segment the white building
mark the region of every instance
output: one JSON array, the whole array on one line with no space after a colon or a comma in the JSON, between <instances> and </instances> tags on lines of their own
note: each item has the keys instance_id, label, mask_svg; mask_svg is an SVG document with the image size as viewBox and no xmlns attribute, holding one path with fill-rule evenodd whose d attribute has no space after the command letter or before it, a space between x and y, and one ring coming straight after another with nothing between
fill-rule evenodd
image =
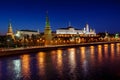
<instances>
[{"instance_id":1,"label":"white building","mask_svg":"<svg viewBox=\"0 0 120 80\"><path fill-rule=\"evenodd\" d=\"M17 37L22 38L27 35L27 36L31 37L32 35L36 35L40 34L39 31L38 29L38 31L30 30L17 30L17 31L15 35Z\"/></svg>"},{"instance_id":2,"label":"white building","mask_svg":"<svg viewBox=\"0 0 120 80\"><path fill-rule=\"evenodd\" d=\"M90 29L88 24L85 24L87 25L83 28L85 29L79 30L81 29L76 29L70 26L67 28L61 28L56 30L56 34L58 35L65 34L75 34L86 35L90 35L95 36L96 34L95 30L91 29Z\"/></svg>"}]
</instances>

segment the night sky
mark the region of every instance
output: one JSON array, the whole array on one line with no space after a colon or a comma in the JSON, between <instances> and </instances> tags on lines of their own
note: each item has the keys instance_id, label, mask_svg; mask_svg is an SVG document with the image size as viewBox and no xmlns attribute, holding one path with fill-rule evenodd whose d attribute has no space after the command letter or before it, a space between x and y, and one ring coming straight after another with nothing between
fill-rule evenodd
<instances>
[{"instance_id":1,"label":"night sky","mask_svg":"<svg viewBox=\"0 0 120 80\"><path fill-rule=\"evenodd\" d=\"M40 32L42 32L44 31L45 23L46 11L48 11L49 18L52 31L54 31L59 28L62 28L67 27L69 22L71 22L71 25L76 28L79 29L83 29L83 28L87 22L90 26L91 27L95 29L97 33L100 32L104 32L106 31L112 33L120 32L120 1L118 0L0 0L0 34L5 34L7 31L9 21L11 21L14 32L16 30L27 29L34 30L38 30L39 28Z\"/></svg>"}]
</instances>

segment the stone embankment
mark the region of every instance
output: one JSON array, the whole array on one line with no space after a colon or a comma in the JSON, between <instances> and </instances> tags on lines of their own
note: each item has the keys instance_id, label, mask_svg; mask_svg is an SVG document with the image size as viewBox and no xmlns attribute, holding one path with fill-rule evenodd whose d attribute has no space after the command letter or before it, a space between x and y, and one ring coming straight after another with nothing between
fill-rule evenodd
<instances>
[{"instance_id":1,"label":"stone embankment","mask_svg":"<svg viewBox=\"0 0 120 80\"><path fill-rule=\"evenodd\" d=\"M5 56L12 55L16 55L28 53L38 52L41 51L54 49L63 48L72 47L85 46L95 45L99 45L102 44L100 45L105 44L118 43L120 43L120 41L116 41L118 42L97 42L87 43L73 44L57 45L51 45L41 46L27 47L15 48L9 49L11 48L7 49L1 49L0 52L0 56Z\"/></svg>"}]
</instances>

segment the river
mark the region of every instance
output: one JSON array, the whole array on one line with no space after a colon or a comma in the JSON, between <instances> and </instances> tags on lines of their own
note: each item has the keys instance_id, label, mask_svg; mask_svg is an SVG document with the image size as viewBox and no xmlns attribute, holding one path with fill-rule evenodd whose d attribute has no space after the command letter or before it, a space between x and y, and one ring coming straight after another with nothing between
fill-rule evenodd
<instances>
[{"instance_id":1,"label":"river","mask_svg":"<svg viewBox=\"0 0 120 80\"><path fill-rule=\"evenodd\" d=\"M69 48L62 48L43 51L36 53L23 53L22 55L14 56L0 57L0 80L120 80L120 43L116 43L114 44L106 44L91 46L84 46Z\"/></svg>"}]
</instances>

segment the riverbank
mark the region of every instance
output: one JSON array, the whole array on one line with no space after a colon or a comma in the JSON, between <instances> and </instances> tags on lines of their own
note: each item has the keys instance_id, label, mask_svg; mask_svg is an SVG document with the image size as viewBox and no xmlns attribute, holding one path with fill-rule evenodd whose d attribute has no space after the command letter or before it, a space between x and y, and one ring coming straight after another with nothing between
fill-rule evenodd
<instances>
[{"instance_id":1,"label":"riverbank","mask_svg":"<svg viewBox=\"0 0 120 80\"><path fill-rule=\"evenodd\" d=\"M104 44L118 43L120 43L120 41L115 41L117 42L97 42L87 43L73 44L57 45L51 45L41 46L27 47L16 48L8 49L1 49L0 52L0 56L5 56L12 55L16 55L26 53L39 52L40 51L54 49L60 48L71 47L85 46L95 45Z\"/></svg>"}]
</instances>

